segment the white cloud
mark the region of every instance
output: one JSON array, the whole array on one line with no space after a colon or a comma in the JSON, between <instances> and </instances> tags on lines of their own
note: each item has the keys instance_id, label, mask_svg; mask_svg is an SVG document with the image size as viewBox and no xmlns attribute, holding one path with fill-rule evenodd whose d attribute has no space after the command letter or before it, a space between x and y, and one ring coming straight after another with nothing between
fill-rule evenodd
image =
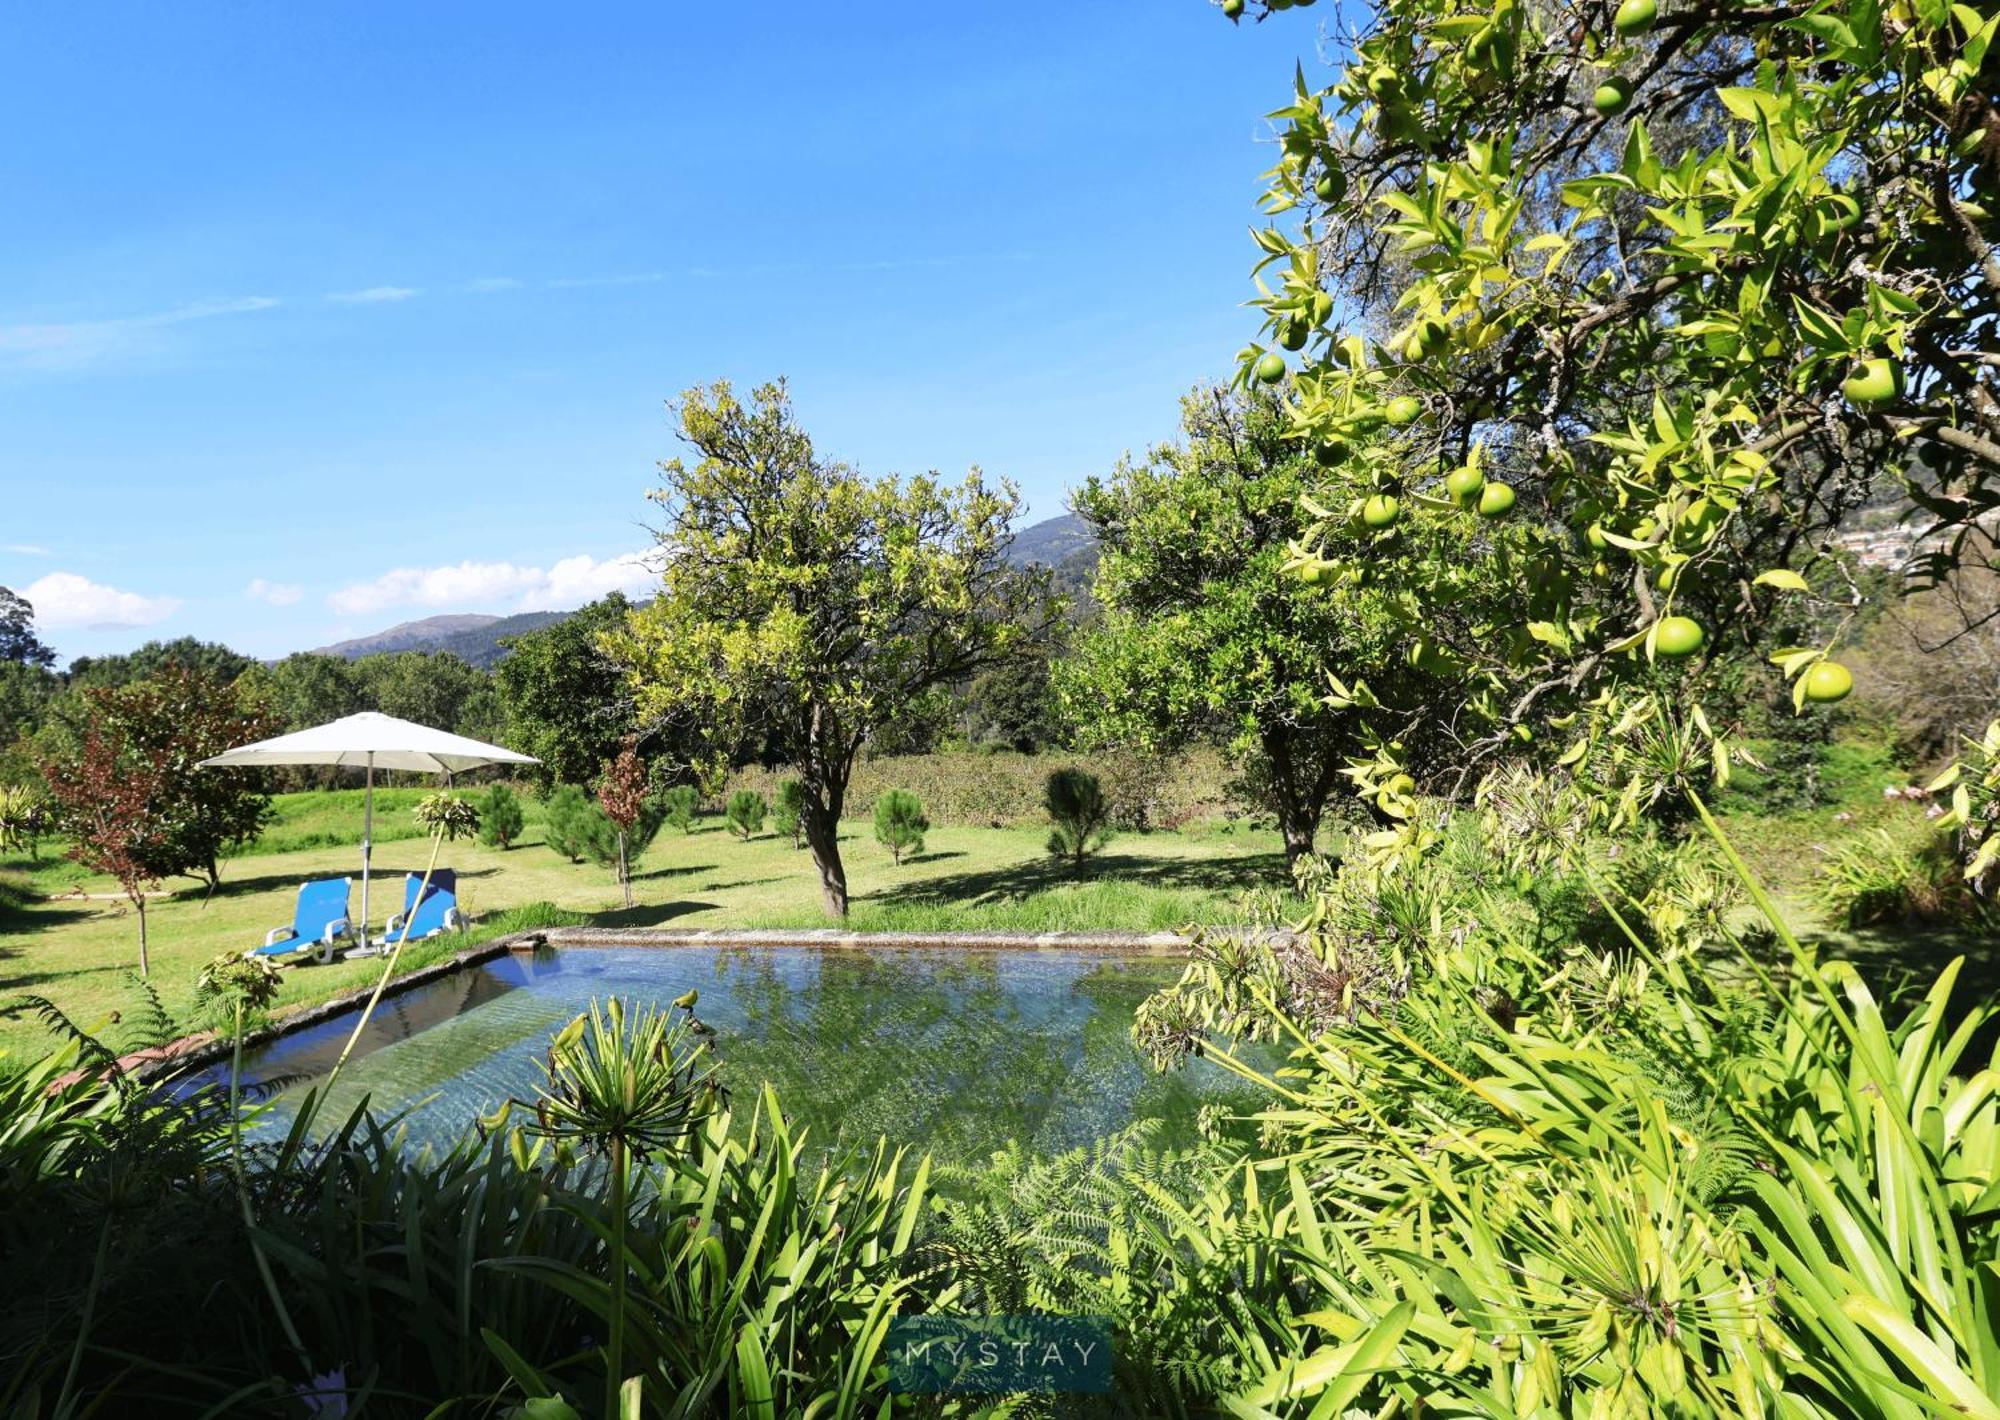
<instances>
[{"instance_id":1,"label":"white cloud","mask_svg":"<svg viewBox=\"0 0 2000 1420\"><path fill-rule=\"evenodd\" d=\"M161 329L190 322L264 311L281 305L276 298L259 296L187 305L147 315L65 323L0 325L0 368L63 370L81 367L157 343Z\"/></svg>"},{"instance_id":2,"label":"white cloud","mask_svg":"<svg viewBox=\"0 0 2000 1420\"><path fill-rule=\"evenodd\" d=\"M273 606L287 606L295 604L301 600L304 590L300 583L274 583L260 577L252 580L245 588L245 595Z\"/></svg>"},{"instance_id":3,"label":"white cloud","mask_svg":"<svg viewBox=\"0 0 2000 1420\"><path fill-rule=\"evenodd\" d=\"M416 288L381 285L353 291L337 293L329 293L326 299L333 302L351 304L371 304L403 301L419 295L420 291Z\"/></svg>"},{"instance_id":4,"label":"white cloud","mask_svg":"<svg viewBox=\"0 0 2000 1420\"><path fill-rule=\"evenodd\" d=\"M646 553L632 553L600 561L584 554L559 560L548 570L546 586L522 598L522 610L550 609L565 610L599 598L615 591L635 593L652 585L659 576Z\"/></svg>"},{"instance_id":5,"label":"white cloud","mask_svg":"<svg viewBox=\"0 0 2000 1420\"><path fill-rule=\"evenodd\" d=\"M60 572L49 574L28 585L20 594L34 606L37 623L50 628L81 627L94 630L125 629L153 625L172 615L181 604L173 597L149 597L90 581L79 574Z\"/></svg>"},{"instance_id":6,"label":"white cloud","mask_svg":"<svg viewBox=\"0 0 2000 1420\"><path fill-rule=\"evenodd\" d=\"M40 545L24 543L0 544L0 551L11 555L41 557L51 555L51 549Z\"/></svg>"},{"instance_id":7,"label":"white cloud","mask_svg":"<svg viewBox=\"0 0 2000 1420\"><path fill-rule=\"evenodd\" d=\"M655 580L644 554L633 553L602 560L584 554L563 559L546 568L508 563L467 561L447 566L394 569L368 582L352 584L327 596L328 605L344 616L364 615L399 606L460 610L505 606L520 610L567 610L615 590L639 591Z\"/></svg>"}]
</instances>

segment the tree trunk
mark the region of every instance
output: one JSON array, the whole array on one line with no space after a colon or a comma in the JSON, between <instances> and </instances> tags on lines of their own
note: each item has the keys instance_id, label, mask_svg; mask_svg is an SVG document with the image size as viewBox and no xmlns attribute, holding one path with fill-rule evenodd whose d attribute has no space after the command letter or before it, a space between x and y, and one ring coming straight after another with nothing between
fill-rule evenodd
<instances>
[{"instance_id":1,"label":"tree trunk","mask_svg":"<svg viewBox=\"0 0 2000 1420\"><path fill-rule=\"evenodd\" d=\"M627 834L621 829L618 834L618 878L622 890L624 907L629 910L635 905L631 885L627 848Z\"/></svg>"},{"instance_id":2,"label":"tree trunk","mask_svg":"<svg viewBox=\"0 0 2000 1420\"><path fill-rule=\"evenodd\" d=\"M137 915L139 931L139 956L140 974L143 980L149 978L149 964L146 909L145 897L143 889L132 896Z\"/></svg>"},{"instance_id":3,"label":"tree trunk","mask_svg":"<svg viewBox=\"0 0 2000 1420\"><path fill-rule=\"evenodd\" d=\"M1323 811L1326 791L1324 783L1301 784L1290 735L1281 726L1265 730L1261 738L1269 765L1271 790L1289 868L1295 868L1300 859L1314 851L1316 835Z\"/></svg>"},{"instance_id":4,"label":"tree trunk","mask_svg":"<svg viewBox=\"0 0 2000 1420\"><path fill-rule=\"evenodd\" d=\"M845 919L848 914L848 890L846 877L838 846L838 817L824 808L809 806L802 816L805 827L805 835L820 877L824 907L829 916Z\"/></svg>"},{"instance_id":5,"label":"tree trunk","mask_svg":"<svg viewBox=\"0 0 2000 1420\"><path fill-rule=\"evenodd\" d=\"M806 751L801 769L803 827L821 880L823 903L829 916L845 920L849 906L847 881L838 846L838 828L858 740L850 740L840 728L836 714L821 704L812 709L806 731Z\"/></svg>"}]
</instances>

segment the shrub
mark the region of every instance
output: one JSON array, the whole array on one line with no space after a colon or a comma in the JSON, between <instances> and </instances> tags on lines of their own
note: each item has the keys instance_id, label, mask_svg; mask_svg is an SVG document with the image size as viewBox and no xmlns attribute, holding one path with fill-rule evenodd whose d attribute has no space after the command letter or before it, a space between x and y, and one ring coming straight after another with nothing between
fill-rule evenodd
<instances>
[{"instance_id":1,"label":"shrub","mask_svg":"<svg viewBox=\"0 0 2000 1420\"><path fill-rule=\"evenodd\" d=\"M1937 922L1969 913L1975 901L1966 885L1955 857L1942 837L1927 830L1917 837L1881 829L1833 849L1819 871L1820 900L1830 919L1850 928L1901 922Z\"/></svg>"},{"instance_id":2,"label":"shrub","mask_svg":"<svg viewBox=\"0 0 2000 1420\"><path fill-rule=\"evenodd\" d=\"M524 827L524 814L517 795L508 785L495 783L481 798L478 809L480 818L480 842L506 851L518 839Z\"/></svg>"},{"instance_id":3,"label":"shrub","mask_svg":"<svg viewBox=\"0 0 2000 1420\"><path fill-rule=\"evenodd\" d=\"M1193 822L1243 816L1256 810L1222 751L1199 746L1168 757L1118 751L1079 755L1030 755L1007 751L951 751L924 755L863 757L856 766L845 801L858 811L871 805L886 789L903 788L919 796L934 824L992 827L1036 827L1046 821L1043 800L1046 777L1053 767L1078 767L1097 776L1105 788L1113 827L1123 830L1176 829ZM753 788L775 798L782 775L755 766L732 773L727 789Z\"/></svg>"},{"instance_id":4,"label":"shrub","mask_svg":"<svg viewBox=\"0 0 2000 1420\"><path fill-rule=\"evenodd\" d=\"M877 840L890 849L894 861L899 865L907 853L919 853L923 850L925 833L929 825L918 796L906 790L891 789L879 796L874 807L874 829Z\"/></svg>"},{"instance_id":5,"label":"shrub","mask_svg":"<svg viewBox=\"0 0 2000 1420\"><path fill-rule=\"evenodd\" d=\"M684 834L691 834L699 815L699 790L693 784L680 784L668 788L661 796L665 822L672 825Z\"/></svg>"},{"instance_id":6,"label":"shrub","mask_svg":"<svg viewBox=\"0 0 2000 1420\"><path fill-rule=\"evenodd\" d=\"M1050 772L1045 785L1044 806L1054 826L1047 842L1048 851L1080 870L1086 858L1102 848L1111 838L1109 806L1100 781L1093 774L1071 767Z\"/></svg>"},{"instance_id":7,"label":"shrub","mask_svg":"<svg viewBox=\"0 0 2000 1420\"><path fill-rule=\"evenodd\" d=\"M601 819L608 827L609 821L582 787L574 785L561 785L549 799L546 814L545 839L549 847L573 863L580 862L589 855L589 843L594 827L593 819Z\"/></svg>"},{"instance_id":8,"label":"shrub","mask_svg":"<svg viewBox=\"0 0 2000 1420\"><path fill-rule=\"evenodd\" d=\"M804 791L803 784L797 778L787 778L778 783L773 804L773 823L775 831L783 836L790 836L794 850L803 847L803 821Z\"/></svg>"},{"instance_id":9,"label":"shrub","mask_svg":"<svg viewBox=\"0 0 2000 1420\"><path fill-rule=\"evenodd\" d=\"M727 804L725 817L729 828L745 841L762 831L769 804L763 794L754 790L742 789L732 794Z\"/></svg>"}]
</instances>

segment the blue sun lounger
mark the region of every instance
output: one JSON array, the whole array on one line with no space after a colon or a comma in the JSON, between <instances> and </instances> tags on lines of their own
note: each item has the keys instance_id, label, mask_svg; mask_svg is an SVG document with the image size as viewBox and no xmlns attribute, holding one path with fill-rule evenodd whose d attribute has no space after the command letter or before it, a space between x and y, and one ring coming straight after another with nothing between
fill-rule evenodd
<instances>
[{"instance_id":1,"label":"blue sun lounger","mask_svg":"<svg viewBox=\"0 0 2000 1420\"><path fill-rule=\"evenodd\" d=\"M351 930L348 912L349 879L340 878L305 882L299 887L293 923L288 927L275 928L269 933L263 946L251 949L251 954L275 957L289 957L300 953L315 952L322 963L333 960L334 943L349 936Z\"/></svg>"},{"instance_id":2,"label":"blue sun lounger","mask_svg":"<svg viewBox=\"0 0 2000 1420\"><path fill-rule=\"evenodd\" d=\"M413 873L406 876L404 910L390 918L382 942L384 946L392 946L403 940L420 940L459 927L461 920L455 894L455 872L441 867L433 872L421 902L416 900L424 875Z\"/></svg>"}]
</instances>

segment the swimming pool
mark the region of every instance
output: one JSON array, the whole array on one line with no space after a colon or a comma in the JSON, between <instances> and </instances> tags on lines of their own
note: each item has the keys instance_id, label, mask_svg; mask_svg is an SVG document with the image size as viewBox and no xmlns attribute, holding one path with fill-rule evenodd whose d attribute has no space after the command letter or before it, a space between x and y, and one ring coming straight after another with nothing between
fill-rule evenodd
<instances>
[{"instance_id":1,"label":"swimming pool","mask_svg":"<svg viewBox=\"0 0 2000 1420\"><path fill-rule=\"evenodd\" d=\"M1161 1144L1189 1141L1204 1103L1253 1104L1233 1077L1199 1060L1168 1076L1153 1073L1129 1041L1133 1008L1179 973L1176 956L1054 949L571 946L499 957L384 1000L319 1117L340 1122L366 1095L378 1114L403 1113L412 1143L446 1145L506 1099L533 1100L547 1039L595 998L664 1005L691 987L701 990L698 1015L716 1030L723 1079L746 1117L764 1081L773 1084L789 1115L821 1139L868 1144L883 1135L951 1160L978 1160L1012 1139L1039 1153L1081 1145L1138 1119L1159 1120ZM326 1075L353 1025L348 1015L281 1039L246 1058L246 1080L289 1082L274 1097L270 1125L287 1127L306 1090Z\"/></svg>"}]
</instances>

